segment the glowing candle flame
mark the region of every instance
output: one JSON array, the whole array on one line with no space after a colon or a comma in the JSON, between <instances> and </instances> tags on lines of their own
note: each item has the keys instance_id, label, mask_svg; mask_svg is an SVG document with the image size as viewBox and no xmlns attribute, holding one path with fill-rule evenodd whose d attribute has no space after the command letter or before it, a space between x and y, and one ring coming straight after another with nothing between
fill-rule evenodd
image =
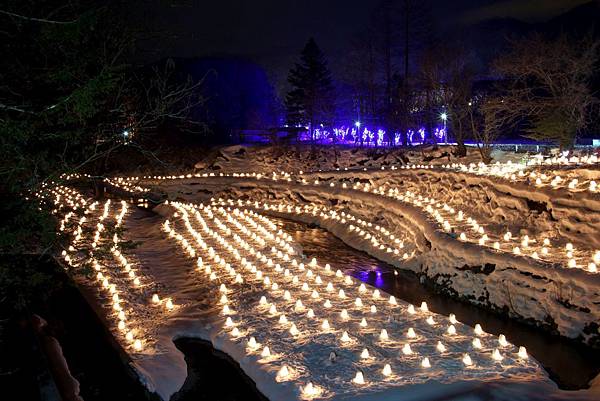
<instances>
[{"instance_id":1,"label":"glowing candle flame","mask_svg":"<svg viewBox=\"0 0 600 401\"><path fill-rule=\"evenodd\" d=\"M363 374L361 371L357 371L355 376L352 381L356 384L363 385L361 384L365 384L365 382Z\"/></svg>"},{"instance_id":2,"label":"glowing candle flame","mask_svg":"<svg viewBox=\"0 0 600 401\"><path fill-rule=\"evenodd\" d=\"M504 358L503 357L497 348L493 350L492 357L495 361L500 361Z\"/></svg>"},{"instance_id":3,"label":"glowing candle flame","mask_svg":"<svg viewBox=\"0 0 600 401\"><path fill-rule=\"evenodd\" d=\"M404 345L402 349L403 354L408 355L412 354L413 352L409 344L408 343Z\"/></svg>"},{"instance_id":4,"label":"glowing candle flame","mask_svg":"<svg viewBox=\"0 0 600 401\"><path fill-rule=\"evenodd\" d=\"M308 382L302 389L302 393L307 396L311 397L317 395L318 393L318 389L311 383L313 382Z\"/></svg>"},{"instance_id":5,"label":"glowing candle flame","mask_svg":"<svg viewBox=\"0 0 600 401\"><path fill-rule=\"evenodd\" d=\"M527 359L528 357L528 355L525 347L520 345L518 353L518 357L522 359Z\"/></svg>"},{"instance_id":6,"label":"glowing candle flame","mask_svg":"<svg viewBox=\"0 0 600 401\"><path fill-rule=\"evenodd\" d=\"M430 362L428 357L424 357L421 363L421 366L424 368L430 368L431 366Z\"/></svg>"},{"instance_id":7,"label":"glowing candle flame","mask_svg":"<svg viewBox=\"0 0 600 401\"><path fill-rule=\"evenodd\" d=\"M391 375L392 373L391 367L390 364L385 364L385 365L382 371L382 374L387 377Z\"/></svg>"},{"instance_id":8,"label":"glowing candle flame","mask_svg":"<svg viewBox=\"0 0 600 401\"><path fill-rule=\"evenodd\" d=\"M498 339L499 345L503 347L508 346L508 343L505 336L502 334L500 334Z\"/></svg>"},{"instance_id":9,"label":"glowing candle flame","mask_svg":"<svg viewBox=\"0 0 600 401\"><path fill-rule=\"evenodd\" d=\"M473 364L471 357L467 354L466 353L463 355L462 362L463 362L465 366L472 366Z\"/></svg>"},{"instance_id":10,"label":"glowing candle flame","mask_svg":"<svg viewBox=\"0 0 600 401\"><path fill-rule=\"evenodd\" d=\"M440 341L439 340L436 346L437 350L440 352L445 352L446 350L446 348L444 344Z\"/></svg>"},{"instance_id":11,"label":"glowing candle flame","mask_svg":"<svg viewBox=\"0 0 600 401\"><path fill-rule=\"evenodd\" d=\"M380 340L384 340L384 341L389 339L389 337L386 329L382 329L379 336Z\"/></svg>"},{"instance_id":12,"label":"glowing candle flame","mask_svg":"<svg viewBox=\"0 0 600 401\"><path fill-rule=\"evenodd\" d=\"M282 380L286 379L289 375L289 370L287 366L288 365L283 365L280 369L277 374L277 378L278 380Z\"/></svg>"}]
</instances>

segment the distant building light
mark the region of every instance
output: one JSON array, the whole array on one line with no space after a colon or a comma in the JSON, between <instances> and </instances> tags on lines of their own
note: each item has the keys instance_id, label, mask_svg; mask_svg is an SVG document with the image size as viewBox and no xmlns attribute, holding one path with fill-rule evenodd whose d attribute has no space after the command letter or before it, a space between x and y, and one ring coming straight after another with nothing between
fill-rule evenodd
<instances>
[{"instance_id":1,"label":"distant building light","mask_svg":"<svg viewBox=\"0 0 600 401\"><path fill-rule=\"evenodd\" d=\"M447 119L447 115L444 111L440 116L441 120L446 121Z\"/></svg>"},{"instance_id":2,"label":"distant building light","mask_svg":"<svg viewBox=\"0 0 600 401\"><path fill-rule=\"evenodd\" d=\"M360 129L361 123L360 121L356 121L355 124L355 125L358 129L359 127Z\"/></svg>"}]
</instances>

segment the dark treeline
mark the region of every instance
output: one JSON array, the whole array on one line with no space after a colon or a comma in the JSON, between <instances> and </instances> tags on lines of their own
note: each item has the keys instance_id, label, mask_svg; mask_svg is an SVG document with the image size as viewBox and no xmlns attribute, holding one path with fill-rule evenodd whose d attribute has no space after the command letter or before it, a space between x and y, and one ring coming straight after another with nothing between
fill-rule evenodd
<instances>
[{"instance_id":1,"label":"dark treeline","mask_svg":"<svg viewBox=\"0 0 600 401\"><path fill-rule=\"evenodd\" d=\"M410 129L425 128L426 142L435 142L434 128L440 125L440 115L446 117L451 138L458 143L457 155L465 155L464 140L469 139L479 142L482 159L489 162L490 144L499 137L521 135L554 143L562 147L571 147L577 137L598 130L599 122L594 116L597 109L600 84L598 37L594 22L600 18L600 6L597 1L584 4L544 23L530 24L510 19L497 19L469 25L438 28L431 16L427 2L410 0L382 0L366 23L350 41L350 51L342 62L343 68L334 78L336 85L336 114L323 115L320 122L345 125L359 120L372 128L383 127L388 133L401 132L403 145L407 143L406 132ZM293 107L296 118L288 118L288 124L314 125L310 118L298 119L298 104ZM296 85L290 93L298 92L297 65L290 73L290 81ZM313 99L305 102L307 111L316 103ZM305 82L304 88L312 86Z\"/></svg>"}]
</instances>

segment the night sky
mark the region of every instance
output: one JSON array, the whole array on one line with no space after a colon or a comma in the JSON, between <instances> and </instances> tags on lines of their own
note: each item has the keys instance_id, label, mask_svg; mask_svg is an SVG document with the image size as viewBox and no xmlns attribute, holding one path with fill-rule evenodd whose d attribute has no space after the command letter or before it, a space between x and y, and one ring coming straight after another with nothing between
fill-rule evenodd
<instances>
[{"instance_id":1,"label":"night sky","mask_svg":"<svg viewBox=\"0 0 600 401\"><path fill-rule=\"evenodd\" d=\"M288 70L308 38L313 36L327 56L335 72L335 63L344 53L352 37L368 24L370 14L379 1L373 0L219 0L214 1L186 0L167 1L163 0L138 1L133 3L135 23L141 25L143 30L153 32L153 39L146 41L139 56L144 61L151 61L165 57L228 56L241 56L260 63L276 81ZM590 0L429 0L433 16L438 26L445 27L476 23L490 18L509 17L529 22L543 21Z\"/></svg>"}]
</instances>

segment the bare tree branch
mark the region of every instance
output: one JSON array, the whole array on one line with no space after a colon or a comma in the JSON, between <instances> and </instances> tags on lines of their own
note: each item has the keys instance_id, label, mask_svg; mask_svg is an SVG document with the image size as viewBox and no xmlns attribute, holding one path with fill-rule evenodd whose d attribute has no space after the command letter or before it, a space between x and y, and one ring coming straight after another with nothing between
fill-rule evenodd
<instances>
[{"instance_id":1,"label":"bare tree branch","mask_svg":"<svg viewBox=\"0 0 600 401\"><path fill-rule=\"evenodd\" d=\"M26 16L0 9L0 14L8 15L9 16L23 20L35 22L64 25L78 23L79 19L68 21L60 21L47 19L43 18L39 18Z\"/></svg>"}]
</instances>

